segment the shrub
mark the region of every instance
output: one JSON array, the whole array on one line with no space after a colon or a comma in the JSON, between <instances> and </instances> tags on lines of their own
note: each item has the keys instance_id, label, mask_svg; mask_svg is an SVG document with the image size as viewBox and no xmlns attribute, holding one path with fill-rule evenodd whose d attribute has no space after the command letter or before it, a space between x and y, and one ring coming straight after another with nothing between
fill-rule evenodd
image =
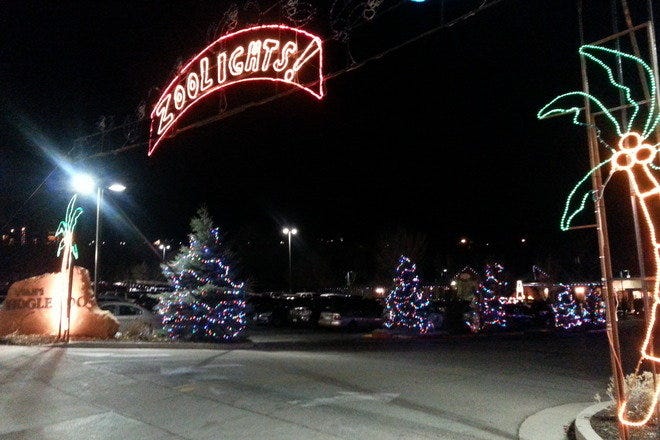
<instances>
[{"instance_id":1,"label":"shrub","mask_svg":"<svg viewBox=\"0 0 660 440\"><path fill-rule=\"evenodd\" d=\"M648 371L638 373L631 373L625 376L624 381L624 393L627 403L627 417L631 419L641 419L646 415L655 395L655 386L652 373ZM611 376L607 389L607 395L613 400L615 400L615 389L614 378ZM656 381L660 380L660 374L656 374Z\"/></svg>"}]
</instances>

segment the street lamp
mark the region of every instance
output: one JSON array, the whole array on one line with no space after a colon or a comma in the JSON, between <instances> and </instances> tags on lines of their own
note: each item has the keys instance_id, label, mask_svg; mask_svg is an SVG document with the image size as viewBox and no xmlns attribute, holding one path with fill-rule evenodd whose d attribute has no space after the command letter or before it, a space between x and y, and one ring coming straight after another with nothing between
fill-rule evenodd
<instances>
[{"instance_id":1,"label":"street lamp","mask_svg":"<svg viewBox=\"0 0 660 440\"><path fill-rule=\"evenodd\" d=\"M96 220L95 243L94 270L94 279L93 283L94 287L94 295L97 296L98 275L99 253L100 215L100 211L103 193L106 188L114 192L122 192L127 188L122 184L114 182L105 188L104 183L98 183L90 174L77 174L72 177L72 186L76 192L86 195L90 194L96 189Z\"/></svg>"},{"instance_id":2,"label":"street lamp","mask_svg":"<svg viewBox=\"0 0 660 440\"><path fill-rule=\"evenodd\" d=\"M289 288L291 295L292 293L292 262L291 243L291 239L292 235L296 235L298 231L296 228L290 228L286 227L282 229L282 233L288 236L288 245L289 267Z\"/></svg>"},{"instance_id":3,"label":"street lamp","mask_svg":"<svg viewBox=\"0 0 660 440\"><path fill-rule=\"evenodd\" d=\"M159 244L158 248L162 250L162 258L163 262L165 260L166 250L169 250L171 246L168 243L167 245L162 243L160 244Z\"/></svg>"}]
</instances>

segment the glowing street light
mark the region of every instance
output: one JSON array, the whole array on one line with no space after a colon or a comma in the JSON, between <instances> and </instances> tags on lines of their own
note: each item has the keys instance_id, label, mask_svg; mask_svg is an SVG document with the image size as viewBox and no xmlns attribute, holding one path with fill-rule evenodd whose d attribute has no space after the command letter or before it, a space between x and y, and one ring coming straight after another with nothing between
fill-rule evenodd
<instances>
[{"instance_id":1,"label":"glowing street light","mask_svg":"<svg viewBox=\"0 0 660 440\"><path fill-rule=\"evenodd\" d=\"M123 192L126 188L123 184L115 182L106 187L102 184L98 183L95 178L88 174L76 174L72 177L71 184L75 192L86 195L90 194L96 189L96 220L95 243L94 272L94 279L93 283L94 287L94 295L97 296L98 275L99 255L100 215L100 210L104 189L106 188L114 192Z\"/></svg>"},{"instance_id":2,"label":"glowing street light","mask_svg":"<svg viewBox=\"0 0 660 440\"><path fill-rule=\"evenodd\" d=\"M162 258L163 262L165 259L167 249L168 250L172 247L168 244L167 244L162 243L158 245L158 248L162 250Z\"/></svg>"},{"instance_id":3,"label":"glowing street light","mask_svg":"<svg viewBox=\"0 0 660 440\"><path fill-rule=\"evenodd\" d=\"M282 229L282 233L288 236L288 245L289 267L289 288L291 294L292 292L292 262L291 243L291 239L292 235L296 235L299 231L295 228L290 228L286 227Z\"/></svg>"}]
</instances>

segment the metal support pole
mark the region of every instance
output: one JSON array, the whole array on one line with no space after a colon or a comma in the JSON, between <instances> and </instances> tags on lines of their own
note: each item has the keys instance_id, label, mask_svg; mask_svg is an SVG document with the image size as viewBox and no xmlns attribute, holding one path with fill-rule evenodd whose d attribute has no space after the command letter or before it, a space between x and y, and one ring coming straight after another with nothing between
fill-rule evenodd
<instances>
[{"instance_id":1,"label":"metal support pole","mask_svg":"<svg viewBox=\"0 0 660 440\"><path fill-rule=\"evenodd\" d=\"M94 271L94 295L96 299L98 296L98 276L99 254L99 247L100 225L100 212L103 190L100 184L97 189L96 206L96 221L95 244Z\"/></svg>"},{"instance_id":2,"label":"metal support pole","mask_svg":"<svg viewBox=\"0 0 660 440\"><path fill-rule=\"evenodd\" d=\"M292 259L291 242L291 238L292 234L290 230L288 234L288 246L289 266L289 290L291 295L293 293L292 284Z\"/></svg>"},{"instance_id":3,"label":"metal support pole","mask_svg":"<svg viewBox=\"0 0 660 440\"><path fill-rule=\"evenodd\" d=\"M648 5L649 25L647 29L649 45L649 50L654 74L654 78L656 85L660 83L657 50L654 22L652 4L649 0ZM648 286L644 275L642 282L644 298L645 324L648 326L651 320L651 311ZM658 380L658 371L656 362L652 362L651 368L653 375L655 388L659 387ZM660 103L660 91L656 90L656 96L651 98L652 103L649 105L653 105L653 100ZM660 142L660 128L656 125L655 134L655 141ZM660 421L660 406L656 405L655 414L656 419ZM652 336L649 343L652 352L654 345L654 336ZM644 268L644 262L643 258L640 267ZM657 267L655 276L658 276L657 271Z\"/></svg>"},{"instance_id":4,"label":"metal support pole","mask_svg":"<svg viewBox=\"0 0 660 440\"><path fill-rule=\"evenodd\" d=\"M67 329L65 333L65 342L69 343L70 339L71 315L72 289L73 291L73 275L74 267L73 256L70 252L69 261L68 281L67 292L66 317L67 321Z\"/></svg>"},{"instance_id":5,"label":"metal support pole","mask_svg":"<svg viewBox=\"0 0 660 440\"><path fill-rule=\"evenodd\" d=\"M602 192L603 188L600 167L591 176L593 190L595 195L595 214L596 220L601 274L602 290L606 305L606 323L607 333L610 344L610 361L614 380L617 402L619 407L624 397L624 382L623 373L620 364L620 346L618 332L616 301L613 294L611 258L604 200ZM598 144L594 130L595 124L589 100L585 98L585 114L588 125L587 130L590 164L593 170L600 162ZM586 63L584 56L580 55L580 62L583 92L589 95L589 84ZM578 1L578 13L580 25L580 40L583 45L584 39L582 24L582 1ZM618 421L618 428L620 440L628 440L627 427Z\"/></svg>"}]
</instances>

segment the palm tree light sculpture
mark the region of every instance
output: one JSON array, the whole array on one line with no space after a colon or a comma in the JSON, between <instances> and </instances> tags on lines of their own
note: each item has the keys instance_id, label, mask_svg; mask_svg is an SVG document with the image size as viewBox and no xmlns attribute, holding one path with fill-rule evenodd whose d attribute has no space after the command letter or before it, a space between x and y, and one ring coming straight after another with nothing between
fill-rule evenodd
<instances>
[{"instance_id":1,"label":"palm tree light sculpture","mask_svg":"<svg viewBox=\"0 0 660 440\"><path fill-rule=\"evenodd\" d=\"M626 53L611 49L592 45L585 45L579 48L579 53L603 69L612 85L624 96L632 111L627 126L623 127L601 101L589 94L578 91L571 92L558 96L542 108L537 115L539 120L558 115L573 114L573 123L579 125L588 125L578 120L583 106L565 106L576 98L585 99L595 105L612 124L618 135L617 149L610 148L612 156L598 164L582 178L570 193L561 220L561 230L567 230L573 218L584 209L586 201L593 192L589 191L579 199L577 209L569 210L581 185L597 170L609 163L611 164L611 174L621 171L625 172L642 211L650 239L655 267L655 280L653 284L653 301L650 317L640 351L641 357L636 369L636 374L644 360L660 364L660 357L653 353L653 337L657 332L660 303L660 244L657 233L660 229L660 186L657 176L660 167L653 162L659 155L659 144L650 144L647 139L660 123L660 107L653 70L641 59ZM635 130L640 114L640 104L632 98L631 89L615 79L613 70L605 61L609 56L618 61L631 61L646 75L650 89L649 111L640 130ZM637 420L630 420L627 416L627 399L622 399L618 414L620 423L631 426L644 426L653 415L660 393L660 384L656 381L653 399L644 416Z\"/></svg>"},{"instance_id":2,"label":"palm tree light sculpture","mask_svg":"<svg viewBox=\"0 0 660 440\"><path fill-rule=\"evenodd\" d=\"M80 207L74 208L77 197L75 194L71 199L66 210L65 219L59 223L55 236L61 238L58 244L57 256L62 255L61 273L62 285L62 291L60 303L60 336L63 331L64 338L68 339L70 315L71 290L73 262L73 258L78 258L77 246L73 242L73 234L79 217L83 211Z\"/></svg>"}]
</instances>

